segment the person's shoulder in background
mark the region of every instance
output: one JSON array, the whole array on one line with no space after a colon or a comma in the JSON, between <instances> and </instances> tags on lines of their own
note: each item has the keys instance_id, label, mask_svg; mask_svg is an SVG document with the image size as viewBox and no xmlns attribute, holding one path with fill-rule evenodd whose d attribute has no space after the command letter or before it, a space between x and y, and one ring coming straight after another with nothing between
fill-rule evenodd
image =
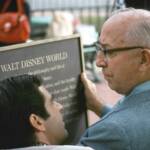
<instances>
[{"instance_id":1,"label":"person's shoulder in background","mask_svg":"<svg viewBox=\"0 0 150 150\"><path fill-rule=\"evenodd\" d=\"M66 145L62 146L63 145L58 146L52 145L48 145L50 146L33 146L24 148L10 149L13 150L93 150L93 149L89 147L77 146Z\"/></svg>"}]
</instances>

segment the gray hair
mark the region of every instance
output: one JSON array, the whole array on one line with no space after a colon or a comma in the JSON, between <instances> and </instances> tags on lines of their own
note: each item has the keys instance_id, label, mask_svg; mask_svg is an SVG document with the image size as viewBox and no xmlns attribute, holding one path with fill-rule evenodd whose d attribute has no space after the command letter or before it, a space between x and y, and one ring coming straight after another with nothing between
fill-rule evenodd
<instances>
[{"instance_id":1,"label":"gray hair","mask_svg":"<svg viewBox=\"0 0 150 150\"><path fill-rule=\"evenodd\" d=\"M124 8L126 9L121 9L112 13L111 17L112 17L119 14L126 13L132 14L134 16L133 21L134 22L131 22L125 36L125 42L129 44L127 45L134 46L141 46L145 47L150 48L150 11L140 9L128 8Z\"/></svg>"}]
</instances>

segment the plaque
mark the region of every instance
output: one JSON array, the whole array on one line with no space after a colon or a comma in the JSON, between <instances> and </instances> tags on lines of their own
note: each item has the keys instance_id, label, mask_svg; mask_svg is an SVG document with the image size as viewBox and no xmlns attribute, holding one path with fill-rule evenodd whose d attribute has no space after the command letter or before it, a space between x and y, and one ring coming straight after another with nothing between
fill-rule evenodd
<instances>
[{"instance_id":1,"label":"plaque","mask_svg":"<svg viewBox=\"0 0 150 150\"><path fill-rule=\"evenodd\" d=\"M0 48L0 80L13 75L26 74L36 74L40 75L43 79L44 85L50 93L54 95L54 99L58 102L62 104L64 108L63 111L63 116L69 133L69 137L66 144L76 144L87 126L87 117L82 85L80 81L80 75L83 70L83 55L80 37L79 35L75 35L67 37L56 39L50 39L32 42L23 44L19 44Z\"/></svg>"}]
</instances>

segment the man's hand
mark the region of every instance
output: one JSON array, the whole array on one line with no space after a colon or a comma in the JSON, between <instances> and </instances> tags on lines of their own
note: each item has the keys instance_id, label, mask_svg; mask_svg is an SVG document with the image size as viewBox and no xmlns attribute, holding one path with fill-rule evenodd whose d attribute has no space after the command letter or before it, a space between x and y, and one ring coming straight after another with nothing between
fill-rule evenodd
<instances>
[{"instance_id":1,"label":"man's hand","mask_svg":"<svg viewBox=\"0 0 150 150\"><path fill-rule=\"evenodd\" d=\"M81 76L81 80L84 86L84 90L86 98L87 108L91 110L97 114L99 117L101 113L101 111L104 105L102 103L99 97L98 98L97 90L95 84L90 81L87 77L85 73L82 73Z\"/></svg>"}]
</instances>

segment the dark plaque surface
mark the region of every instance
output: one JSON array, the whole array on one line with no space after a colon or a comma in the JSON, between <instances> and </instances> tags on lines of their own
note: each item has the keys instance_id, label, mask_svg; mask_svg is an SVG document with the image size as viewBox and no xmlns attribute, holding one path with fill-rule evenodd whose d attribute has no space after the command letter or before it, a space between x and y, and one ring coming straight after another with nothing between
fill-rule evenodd
<instances>
[{"instance_id":1,"label":"dark plaque surface","mask_svg":"<svg viewBox=\"0 0 150 150\"><path fill-rule=\"evenodd\" d=\"M80 36L76 35L64 39L48 40L41 41L24 44L20 44L8 47L0 48L0 79L2 79L14 75L22 74L26 73L31 74L37 74L43 77L45 87L49 90L48 91L54 95L55 100L62 104L64 106L64 110L63 114L66 125L69 132L69 136L67 144L75 144L79 139L83 132L87 126L87 118L86 114L82 88L79 79L79 75L83 70L82 47L81 49Z\"/></svg>"}]
</instances>

